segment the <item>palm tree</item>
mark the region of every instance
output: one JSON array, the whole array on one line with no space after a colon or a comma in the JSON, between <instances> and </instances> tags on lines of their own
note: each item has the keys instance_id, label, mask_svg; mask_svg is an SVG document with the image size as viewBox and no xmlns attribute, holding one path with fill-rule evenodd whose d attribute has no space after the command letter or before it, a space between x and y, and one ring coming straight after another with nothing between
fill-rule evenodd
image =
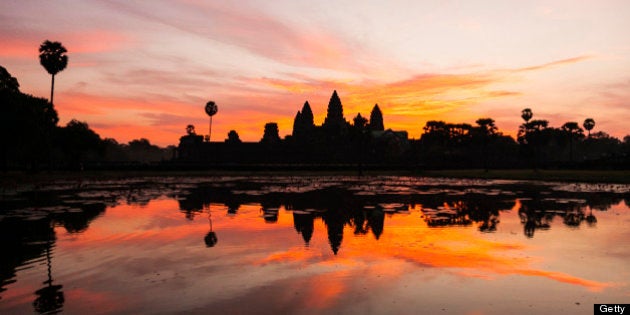
<instances>
[{"instance_id":1,"label":"palm tree","mask_svg":"<svg viewBox=\"0 0 630 315\"><path fill-rule=\"evenodd\" d=\"M214 101L208 101L205 107L205 111L210 118L209 123L209 133L207 139L208 142L210 142L211 133L212 121L212 117L217 113L218 109L218 107Z\"/></svg>"},{"instance_id":2,"label":"palm tree","mask_svg":"<svg viewBox=\"0 0 630 315\"><path fill-rule=\"evenodd\" d=\"M525 122L520 126L517 139L523 144L530 144L530 141L528 133L532 127L529 122L532 117L533 117L533 113L530 108L526 108L522 110L521 115L522 118ZM538 150L534 149L534 170L538 169L537 168L537 151Z\"/></svg>"},{"instance_id":3,"label":"palm tree","mask_svg":"<svg viewBox=\"0 0 630 315\"><path fill-rule=\"evenodd\" d=\"M40 63L52 77L51 92L50 103L53 104L54 84L54 79L56 74L66 68L68 61L67 51L65 47L59 42L52 42L48 40L42 43L39 49L40 55L39 53Z\"/></svg>"},{"instance_id":4,"label":"palm tree","mask_svg":"<svg viewBox=\"0 0 630 315\"><path fill-rule=\"evenodd\" d=\"M583 122L583 126L588 132L588 137L590 138L591 135L590 132L594 127L595 126L595 122L594 119L590 118L588 118Z\"/></svg>"},{"instance_id":5,"label":"palm tree","mask_svg":"<svg viewBox=\"0 0 630 315\"><path fill-rule=\"evenodd\" d=\"M525 123L528 123L531 118L533 117L533 113L530 108L526 108L522 110L521 118L522 117L525 121Z\"/></svg>"},{"instance_id":6,"label":"palm tree","mask_svg":"<svg viewBox=\"0 0 630 315\"><path fill-rule=\"evenodd\" d=\"M583 133L577 122L567 122L560 128L565 132L566 132L569 138L569 144L570 162L573 162L573 140L575 137L579 137L581 135L583 138Z\"/></svg>"},{"instance_id":7,"label":"palm tree","mask_svg":"<svg viewBox=\"0 0 630 315\"><path fill-rule=\"evenodd\" d=\"M187 125L186 129L186 133L189 135L194 135L196 134L195 130L195 126L191 124Z\"/></svg>"}]
</instances>

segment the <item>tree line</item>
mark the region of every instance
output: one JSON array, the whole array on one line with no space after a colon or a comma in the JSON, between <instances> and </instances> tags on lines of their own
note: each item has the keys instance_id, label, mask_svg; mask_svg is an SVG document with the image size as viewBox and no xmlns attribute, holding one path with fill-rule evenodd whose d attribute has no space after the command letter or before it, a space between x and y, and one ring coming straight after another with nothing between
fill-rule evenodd
<instances>
[{"instance_id":1,"label":"tree line","mask_svg":"<svg viewBox=\"0 0 630 315\"><path fill-rule=\"evenodd\" d=\"M1 166L4 171L11 169L31 170L48 169L81 169L88 163L103 163L120 162L124 163L158 161L172 159L174 147L163 148L153 145L146 139L135 139L124 145L111 138L103 138L90 128L87 123L73 119L64 126L58 126L59 118L53 104L55 75L64 70L68 63L67 50L58 42L45 41L39 48L40 63L52 77L50 101L20 92L18 80L9 73L6 68L0 66L0 145L2 149Z\"/></svg>"},{"instance_id":2,"label":"tree line","mask_svg":"<svg viewBox=\"0 0 630 315\"><path fill-rule=\"evenodd\" d=\"M520 125L516 139L502 134L497 128L492 118L481 118L476 121L476 125L461 123L456 124L439 121L428 121L424 128L424 133L417 144L420 160L433 167L452 167L515 168L519 167L546 168L628 168L630 152L630 136L626 136L622 141L602 131L591 133L595 125L595 120L587 117L581 125L576 121L566 122L560 128L552 127L546 119L533 119L533 111L527 107L521 113L524 122Z\"/></svg>"},{"instance_id":3,"label":"tree line","mask_svg":"<svg viewBox=\"0 0 630 315\"><path fill-rule=\"evenodd\" d=\"M547 120L534 118L532 109L526 108L520 113L524 122L520 125L516 139L504 134L496 127L494 119L488 117L477 119L475 125L432 120L426 123L419 140L409 140L406 131L393 131L384 127L383 114L377 103L373 108L368 119L358 113L351 122L345 120L341 100L335 90L329 102L324 123L320 127L314 124L312 111L308 100L295 116L292 134L281 139L277 123L266 123L260 144L265 148L248 146L246 151L231 150L235 147L244 145L234 129L228 133L224 155L228 160L235 156L260 156L262 162L303 163L341 163L411 165L426 168L625 168L630 166L630 135L620 140L602 131L591 133L595 126L595 120L587 117L581 125L576 121L568 122L557 128L550 126ZM55 76L66 68L68 63L67 50L60 43L46 40L39 48L40 63L51 76L51 90L50 101L20 92L18 80L0 65L0 98L2 162L2 169L80 169L88 164L105 164L166 161L175 159L176 153L190 152L206 152L200 160L207 160L217 155L204 145L203 137L196 134L193 125L186 126L186 136L182 137L177 152L174 146L163 148L153 145L146 139L135 139L124 145L111 138L102 138L84 122L73 119L64 126L58 126L59 119L53 104Z\"/></svg>"},{"instance_id":4,"label":"tree line","mask_svg":"<svg viewBox=\"0 0 630 315\"><path fill-rule=\"evenodd\" d=\"M547 168L629 168L630 136L626 136L622 141L602 131L591 133L595 125L594 119L586 118L581 125L574 121L564 123L560 128L552 127L547 120L541 119L532 120L533 114L532 109L526 108L521 113L524 122L520 125L516 139L502 134L497 128L492 118L481 118L476 121L476 125L461 123L456 124L439 121L430 121L426 123L423 134L417 146L422 162L437 167L453 167L514 168L518 167ZM589 134L584 134L585 129Z\"/></svg>"}]
</instances>

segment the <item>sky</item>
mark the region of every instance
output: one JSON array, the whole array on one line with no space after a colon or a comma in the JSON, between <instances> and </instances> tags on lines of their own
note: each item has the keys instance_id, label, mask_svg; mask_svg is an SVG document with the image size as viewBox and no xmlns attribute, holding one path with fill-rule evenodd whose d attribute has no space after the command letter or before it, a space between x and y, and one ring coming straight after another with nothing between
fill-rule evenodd
<instances>
[{"instance_id":1,"label":"sky","mask_svg":"<svg viewBox=\"0 0 630 315\"><path fill-rule=\"evenodd\" d=\"M68 49L69 66L55 77L55 104L62 126L72 119L84 121L100 135L123 143L143 137L160 146L176 145L189 123L195 125L198 134L208 134L208 117L203 110L207 101L214 101L220 110L213 118L212 141L223 141L230 130L236 130L243 141L260 141L266 122L278 122L281 137L292 133L293 119L306 100L310 103L317 124L322 124L333 89L339 93L348 122L359 113L366 117L377 103L383 112L385 128L408 131L410 138L419 138L427 120L474 124L479 117L492 117L501 131L514 136L521 122L521 109L531 108L535 119L545 119L555 128L569 121L596 120L594 131L604 131L618 139L630 134L630 25L630 1L348 1L344 0L326 1L214 1L172 0L168 1L62 0L57 1L7 0L0 2L0 64L19 80L21 92L47 98L50 94L50 76L39 63L38 48L44 40L59 41Z\"/></svg>"}]
</instances>

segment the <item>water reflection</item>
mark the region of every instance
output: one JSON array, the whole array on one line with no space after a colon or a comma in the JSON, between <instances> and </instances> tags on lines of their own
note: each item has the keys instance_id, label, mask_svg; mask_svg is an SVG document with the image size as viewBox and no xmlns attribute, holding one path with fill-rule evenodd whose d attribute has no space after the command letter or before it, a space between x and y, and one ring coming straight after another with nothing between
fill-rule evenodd
<instances>
[{"instance_id":1,"label":"water reflection","mask_svg":"<svg viewBox=\"0 0 630 315\"><path fill-rule=\"evenodd\" d=\"M34 308L38 313L47 314L55 314L61 312L65 301L64 294L62 290L63 286L61 285L53 285L52 271L51 252L53 234L49 233L47 236L46 257L47 267L47 280L43 282L46 286L34 292L38 296L33 303Z\"/></svg>"},{"instance_id":2,"label":"water reflection","mask_svg":"<svg viewBox=\"0 0 630 315\"><path fill-rule=\"evenodd\" d=\"M204 241L207 247L214 247L216 244L218 240L216 234L213 230L212 225L212 214L210 209L210 205L208 205L208 220L210 228L209 231L204 238Z\"/></svg>"},{"instance_id":3,"label":"water reflection","mask_svg":"<svg viewBox=\"0 0 630 315\"><path fill-rule=\"evenodd\" d=\"M7 298L5 293L19 280L16 272L46 259L46 280L33 288L32 307L39 313L56 313L62 311L69 298L64 292L62 284L54 281L53 265L55 248L60 228L66 233L79 236L89 230L91 224L106 214L108 207L124 204L150 208L150 201L160 198L176 199L178 208L172 212L187 222L192 222L207 215L208 226L196 238L198 245L202 236L205 246L214 252L226 242L218 243L217 233L213 228L213 219L224 216L234 220L235 227L252 217L247 209L253 206L258 209L257 224L270 228L281 225L288 220L296 238L309 249L317 232L327 239L328 252L335 256L345 252L347 242L363 241L383 242L384 235L388 235L388 246L395 242L391 239L401 235L400 231L388 234L388 222L398 217L410 217L407 222L415 226L424 226L438 235L450 229L470 228L478 234L495 233L501 229L502 219L511 213L517 216L525 239L533 239L539 232L548 231L559 224L575 230L582 226L597 228L599 214L622 202L629 203L628 191L573 191L546 185L518 182L467 182L458 186L452 183L402 178L318 178L314 181L297 178L223 178L200 181L182 182L178 180L164 180L156 182L138 181L130 183L110 182L89 183L79 187L59 185L32 190L18 191L11 195L5 195L0 202L3 211L0 215L1 256L0 261L0 301ZM436 253L440 250L412 245L410 249L398 256L427 265L440 263L429 262L426 257L429 253L450 261L456 256L452 253ZM413 234L398 240L402 242L420 242ZM564 275L550 274L564 282L578 281ZM443 265L449 267L464 266L451 261ZM475 257L482 261L486 254L477 252ZM227 232L225 226L219 225L220 233Z\"/></svg>"}]
</instances>

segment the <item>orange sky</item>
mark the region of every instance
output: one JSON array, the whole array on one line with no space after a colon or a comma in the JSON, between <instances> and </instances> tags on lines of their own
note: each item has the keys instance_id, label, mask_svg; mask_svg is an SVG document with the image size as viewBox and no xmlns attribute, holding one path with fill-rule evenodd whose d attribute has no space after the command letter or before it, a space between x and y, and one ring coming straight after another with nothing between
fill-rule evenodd
<instances>
[{"instance_id":1,"label":"orange sky","mask_svg":"<svg viewBox=\"0 0 630 315\"><path fill-rule=\"evenodd\" d=\"M143 137L159 145L177 144L187 124L195 124L198 133L207 134L208 120L202 108L211 99L220 107L213 121L213 140L222 141L233 128L244 141L259 141L266 122L278 122L281 136L291 133L293 117L307 99L311 104L317 125L322 123L331 92L336 89L341 97L347 121L360 112L366 117L376 102L382 108L386 128L407 130L411 138L418 138L427 120L474 123L477 118L492 116L503 133L514 134L521 122L520 111L527 106L533 110L535 119L547 119L555 128L570 120L580 122L589 117L596 119L595 131L603 131L620 138L630 133L626 123L630 118L630 22L628 1L532 1L517 3L503 1L475 2L424 1L408 3L401 1L378 4L337 1L306 3L291 1L245 1L234 4L187 0L155 2L97 1L64 1L1 2L0 13L0 64L19 80L21 91L43 97L49 96L50 77L38 63L37 48L46 39L62 42L69 52L69 66L56 77L55 105L63 125L73 118L85 121L101 135L123 142Z\"/></svg>"}]
</instances>

